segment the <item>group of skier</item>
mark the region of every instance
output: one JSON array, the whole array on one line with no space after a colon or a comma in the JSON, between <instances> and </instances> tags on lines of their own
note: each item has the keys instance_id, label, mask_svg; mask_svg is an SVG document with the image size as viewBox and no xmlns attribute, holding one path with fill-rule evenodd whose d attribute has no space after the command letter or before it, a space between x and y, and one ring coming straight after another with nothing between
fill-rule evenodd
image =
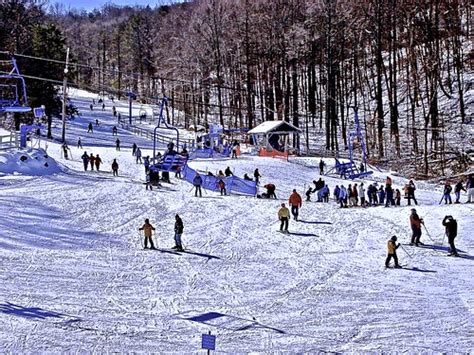
<instances>
[{"instance_id":1,"label":"group of skier","mask_svg":"<svg viewBox=\"0 0 474 355\"><path fill-rule=\"evenodd\" d=\"M455 246L454 241L457 235L458 227L457 221L450 215L446 215L443 219L441 223L445 228L445 235L447 238L449 246L449 252L448 256L459 256L458 252ZM411 209L410 222L412 233L411 241L409 245L421 246L425 245L420 240L422 234L421 227L424 223L423 219L418 216L416 209ZM387 257L385 261L385 267L389 268L391 259L394 259L394 267L399 268L401 267L398 260L397 249L402 246L399 242L397 245L397 236L392 236L387 242Z\"/></svg>"},{"instance_id":2,"label":"group of skier","mask_svg":"<svg viewBox=\"0 0 474 355\"><path fill-rule=\"evenodd\" d=\"M184 229L184 225L182 219L178 214L175 215L174 232L174 236L175 246L171 247L178 252L184 252L182 241L182 236ZM143 231L144 239L144 249L148 249L148 244L150 244L150 249L156 249L153 240L153 232L157 229L150 223L149 219L145 219L145 223L137 230Z\"/></svg>"}]
</instances>

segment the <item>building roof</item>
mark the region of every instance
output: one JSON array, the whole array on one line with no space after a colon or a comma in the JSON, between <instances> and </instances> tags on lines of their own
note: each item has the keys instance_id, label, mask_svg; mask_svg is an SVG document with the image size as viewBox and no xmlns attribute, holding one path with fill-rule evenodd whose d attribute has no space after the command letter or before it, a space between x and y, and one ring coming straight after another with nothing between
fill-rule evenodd
<instances>
[{"instance_id":1,"label":"building roof","mask_svg":"<svg viewBox=\"0 0 474 355\"><path fill-rule=\"evenodd\" d=\"M277 132L282 133L286 132L290 133L291 132L295 132L299 133L301 132L298 128L287 122L278 120L279 121L267 121L263 122L259 125L248 131L248 134L264 134L272 132Z\"/></svg>"}]
</instances>

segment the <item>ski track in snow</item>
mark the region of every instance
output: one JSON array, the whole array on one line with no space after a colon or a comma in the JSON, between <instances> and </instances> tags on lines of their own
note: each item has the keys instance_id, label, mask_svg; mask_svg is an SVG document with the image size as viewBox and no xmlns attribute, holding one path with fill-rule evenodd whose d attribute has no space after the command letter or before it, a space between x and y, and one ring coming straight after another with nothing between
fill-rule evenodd
<instances>
[{"instance_id":1,"label":"ski track in snow","mask_svg":"<svg viewBox=\"0 0 474 355\"><path fill-rule=\"evenodd\" d=\"M75 101L84 114L68 124L68 137L73 159L68 161L61 158L59 144L49 142L48 153L65 166L63 173L49 176L0 178L0 266L0 349L7 353L54 352L197 352L200 347L200 334L210 330L217 335L217 350L224 352L360 352L364 351L437 352L472 352L474 299L472 275L474 218L472 205L438 205L439 189L426 183L416 191L421 205L416 207L426 223L435 244L423 229L422 241L441 249L442 217L450 213L458 219L460 227L457 245L466 257L447 258L447 251L403 245L412 258L399 249L398 256L406 270L384 269L387 239L395 233L402 244L410 240L408 221L410 206L341 209L334 203L303 202L299 221L290 220L290 235L278 233L277 209L295 187L303 197L306 185L318 176L314 168L276 159L244 156L236 160L192 161L191 167L211 171L222 170L229 165L239 177L258 167L263 176L262 183L275 182L279 200L263 200L233 195L221 198L217 192L203 191L203 198L195 198L190 184L172 177L173 185L147 192L142 184L144 168L131 156L131 144L136 141L145 156L151 153L152 143L119 128L122 150L115 151L111 102L106 99L107 111L88 111L90 99L84 94ZM86 151L100 154L104 162L100 172L84 172L80 157L83 151L74 148L79 135ZM146 217L156 227L155 242L163 251L143 250L138 230ZM188 253L172 253L174 216L180 213L185 225L183 240ZM84 133L88 123L98 117L102 123L92 134ZM120 163L119 178L111 177L110 166L113 157ZM324 176L332 191L336 184L349 182ZM126 113L126 103L116 103L119 112ZM403 178L395 177L395 186L402 187ZM381 180L387 173L376 173L375 178Z\"/></svg>"}]
</instances>

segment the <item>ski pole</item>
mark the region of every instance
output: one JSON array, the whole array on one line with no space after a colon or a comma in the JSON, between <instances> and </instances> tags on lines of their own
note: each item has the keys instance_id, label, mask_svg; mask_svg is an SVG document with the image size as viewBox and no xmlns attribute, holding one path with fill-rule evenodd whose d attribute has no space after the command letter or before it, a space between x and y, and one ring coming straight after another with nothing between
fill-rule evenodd
<instances>
[{"instance_id":1,"label":"ski pole","mask_svg":"<svg viewBox=\"0 0 474 355\"><path fill-rule=\"evenodd\" d=\"M423 226L425 230L427 235L432 242L435 243L435 242L429 233L424 223L422 223Z\"/></svg>"},{"instance_id":2,"label":"ski pole","mask_svg":"<svg viewBox=\"0 0 474 355\"><path fill-rule=\"evenodd\" d=\"M409 254L403 246L401 243L400 246L405 253L411 258L413 258L411 254Z\"/></svg>"},{"instance_id":3,"label":"ski pole","mask_svg":"<svg viewBox=\"0 0 474 355\"><path fill-rule=\"evenodd\" d=\"M139 229L138 231L138 235L140 242L140 244L143 250L144 246L143 241L142 234Z\"/></svg>"}]
</instances>

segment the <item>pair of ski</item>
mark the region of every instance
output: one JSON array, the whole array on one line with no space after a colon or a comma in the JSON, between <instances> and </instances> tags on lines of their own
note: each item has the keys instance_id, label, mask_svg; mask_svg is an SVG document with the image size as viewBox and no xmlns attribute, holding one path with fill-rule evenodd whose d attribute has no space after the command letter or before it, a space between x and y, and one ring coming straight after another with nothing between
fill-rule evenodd
<instances>
[{"instance_id":1,"label":"pair of ski","mask_svg":"<svg viewBox=\"0 0 474 355\"><path fill-rule=\"evenodd\" d=\"M167 253L177 255L181 255L181 253L186 253L187 251L187 249L183 249L167 248L143 248L143 250L147 250L158 251L163 253Z\"/></svg>"}]
</instances>

